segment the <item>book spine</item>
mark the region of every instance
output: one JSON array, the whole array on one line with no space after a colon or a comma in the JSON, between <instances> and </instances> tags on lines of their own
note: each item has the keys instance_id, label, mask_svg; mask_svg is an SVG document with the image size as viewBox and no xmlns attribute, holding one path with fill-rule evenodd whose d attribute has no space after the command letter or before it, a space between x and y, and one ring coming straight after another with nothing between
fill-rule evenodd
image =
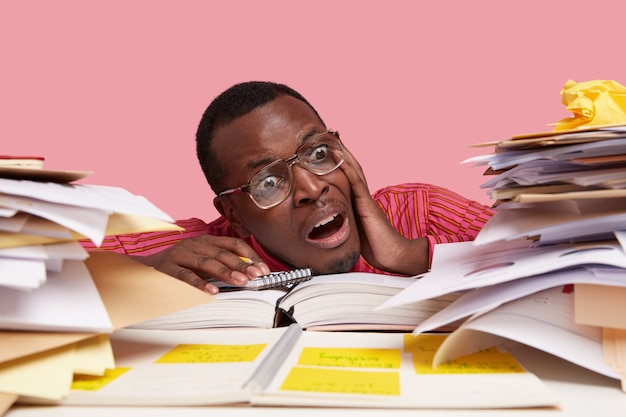
<instances>
[{"instance_id":1,"label":"book spine","mask_svg":"<svg viewBox=\"0 0 626 417\"><path fill-rule=\"evenodd\" d=\"M242 388L249 391L254 394L262 392L269 384L284 361L299 339L303 330L296 322L287 327L285 331L260 365L252 375L249 380L245 382Z\"/></svg>"}]
</instances>

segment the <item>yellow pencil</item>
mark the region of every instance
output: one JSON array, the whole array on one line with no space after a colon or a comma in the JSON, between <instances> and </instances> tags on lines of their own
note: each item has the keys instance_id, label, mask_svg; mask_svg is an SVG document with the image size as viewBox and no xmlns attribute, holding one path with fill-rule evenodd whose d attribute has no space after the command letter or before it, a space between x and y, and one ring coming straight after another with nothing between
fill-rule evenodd
<instances>
[{"instance_id":1,"label":"yellow pencil","mask_svg":"<svg viewBox=\"0 0 626 417\"><path fill-rule=\"evenodd\" d=\"M239 256L240 259L244 262L248 264L253 264L254 262L249 258L243 256Z\"/></svg>"}]
</instances>

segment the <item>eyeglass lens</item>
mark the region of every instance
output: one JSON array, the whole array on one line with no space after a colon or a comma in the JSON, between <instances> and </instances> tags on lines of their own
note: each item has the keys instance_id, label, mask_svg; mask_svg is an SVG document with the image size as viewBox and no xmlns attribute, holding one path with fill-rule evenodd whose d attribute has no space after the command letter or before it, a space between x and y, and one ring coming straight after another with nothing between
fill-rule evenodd
<instances>
[{"instance_id":1,"label":"eyeglass lens","mask_svg":"<svg viewBox=\"0 0 626 417\"><path fill-rule=\"evenodd\" d=\"M257 205L262 208L270 208L282 202L290 192L292 180L291 167L296 161L278 160L264 168L252 177L250 181L250 195ZM317 175L324 175L330 173L340 166L344 159L343 149L338 138L333 133L325 133L314 140L301 146L297 151L296 159L307 170Z\"/></svg>"}]
</instances>

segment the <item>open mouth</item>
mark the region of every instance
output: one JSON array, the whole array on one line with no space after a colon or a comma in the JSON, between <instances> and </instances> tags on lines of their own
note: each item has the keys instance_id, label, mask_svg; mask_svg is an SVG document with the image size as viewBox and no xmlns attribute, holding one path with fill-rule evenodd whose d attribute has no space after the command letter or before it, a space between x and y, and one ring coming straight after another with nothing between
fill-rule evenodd
<instances>
[{"instance_id":1,"label":"open mouth","mask_svg":"<svg viewBox=\"0 0 626 417\"><path fill-rule=\"evenodd\" d=\"M318 240L326 238L331 236L338 232L341 228L344 222L344 217L340 214L334 214L316 224L313 229L310 233L308 237L312 240Z\"/></svg>"}]
</instances>

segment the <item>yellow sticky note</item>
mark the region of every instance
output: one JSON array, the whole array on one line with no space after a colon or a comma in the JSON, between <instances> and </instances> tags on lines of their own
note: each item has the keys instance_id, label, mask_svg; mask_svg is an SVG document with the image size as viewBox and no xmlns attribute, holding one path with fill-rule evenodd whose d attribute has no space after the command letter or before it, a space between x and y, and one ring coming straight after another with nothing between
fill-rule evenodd
<instances>
[{"instance_id":1,"label":"yellow sticky note","mask_svg":"<svg viewBox=\"0 0 626 417\"><path fill-rule=\"evenodd\" d=\"M404 334L404 352L431 352L431 358L447 336L443 334L422 334L415 336L411 334Z\"/></svg>"},{"instance_id":2,"label":"yellow sticky note","mask_svg":"<svg viewBox=\"0 0 626 417\"><path fill-rule=\"evenodd\" d=\"M236 345L209 344L180 344L175 347L158 359L155 363L214 363L237 362L253 362L266 346L266 344Z\"/></svg>"},{"instance_id":3,"label":"yellow sticky note","mask_svg":"<svg viewBox=\"0 0 626 417\"><path fill-rule=\"evenodd\" d=\"M351 394L384 395L396 396L400 395L400 381L398 372L390 371L371 371L343 370L324 368L293 367L280 388L282 390L314 392Z\"/></svg>"},{"instance_id":4,"label":"yellow sticky note","mask_svg":"<svg viewBox=\"0 0 626 417\"><path fill-rule=\"evenodd\" d=\"M493 347L476 352L439 365L435 370L432 365L434 354L446 337L446 335L438 334L421 334L417 336L408 334L404 336L404 351L412 353L413 364L416 373L426 374L449 373L513 373L524 372L524 370L514 357L509 352L500 352L497 348Z\"/></svg>"},{"instance_id":5,"label":"yellow sticky note","mask_svg":"<svg viewBox=\"0 0 626 417\"><path fill-rule=\"evenodd\" d=\"M453 373L460 374L495 373L521 373L525 371L512 355L506 352L499 352L492 348L487 350L465 355L450 361L438 365L434 370L432 364L433 355L427 355L417 352L413 352L413 362L416 373L423 374L442 374Z\"/></svg>"},{"instance_id":6,"label":"yellow sticky note","mask_svg":"<svg viewBox=\"0 0 626 417\"><path fill-rule=\"evenodd\" d=\"M298 365L326 366L331 367L375 368L392 369L399 369L401 361L401 352L397 349L356 348L318 348L310 347L303 349L298 361Z\"/></svg>"},{"instance_id":7,"label":"yellow sticky note","mask_svg":"<svg viewBox=\"0 0 626 417\"><path fill-rule=\"evenodd\" d=\"M78 374L74 375L73 381L70 388L74 390L93 391L97 391L109 383L125 373L132 368L116 368L114 369L107 369L103 376L84 375Z\"/></svg>"}]
</instances>

